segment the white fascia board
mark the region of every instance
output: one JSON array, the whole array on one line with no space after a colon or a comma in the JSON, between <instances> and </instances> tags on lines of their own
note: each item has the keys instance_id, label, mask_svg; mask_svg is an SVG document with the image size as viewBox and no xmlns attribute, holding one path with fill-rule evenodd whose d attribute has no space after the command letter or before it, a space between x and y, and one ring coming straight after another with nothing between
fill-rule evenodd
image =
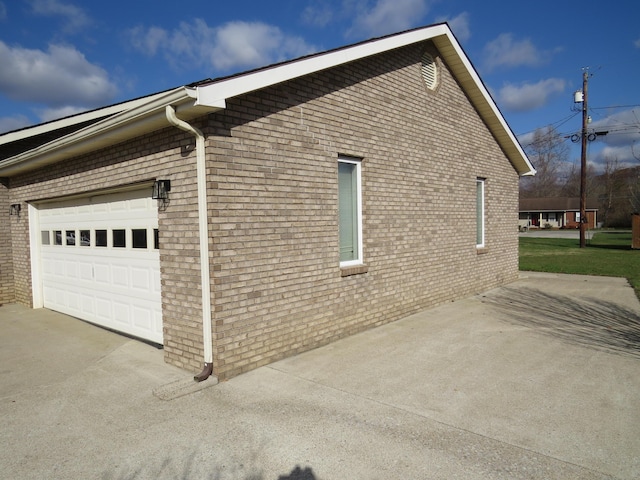
<instances>
[{"instance_id":1,"label":"white fascia board","mask_svg":"<svg viewBox=\"0 0 640 480\"><path fill-rule=\"evenodd\" d=\"M193 88L181 87L153 97L131 109L116 114L103 120L16 156L0 161L0 176L10 176L31 169L54 163L60 160L118 143L143 134L169 125L165 113L165 106L172 105L180 113L189 119L213 111L219 110L220 101L217 105L210 104L195 106L196 93Z\"/></svg>"},{"instance_id":2,"label":"white fascia board","mask_svg":"<svg viewBox=\"0 0 640 480\"><path fill-rule=\"evenodd\" d=\"M327 53L313 56L270 68L234 77L207 85L197 86L198 96L197 104L201 102L207 104L218 102L280 83L351 62L357 60L419 42L431 39L436 36L451 34L447 24L442 24L400 34Z\"/></svg>"},{"instance_id":3,"label":"white fascia board","mask_svg":"<svg viewBox=\"0 0 640 480\"><path fill-rule=\"evenodd\" d=\"M86 112L63 118L49 122L28 127L15 131L3 134L0 134L0 145L6 144L29 137L68 127L74 125L98 118L109 116L131 109L136 108L162 95L162 93L132 100Z\"/></svg>"},{"instance_id":4,"label":"white fascia board","mask_svg":"<svg viewBox=\"0 0 640 480\"><path fill-rule=\"evenodd\" d=\"M449 30L446 34L434 39L434 42L445 58L448 64L482 117L505 152L519 175L524 176L535 175L536 171L494 101L475 69L452 33Z\"/></svg>"},{"instance_id":5,"label":"white fascia board","mask_svg":"<svg viewBox=\"0 0 640 480\"><path fill-rule=\"evenodd\" d=\"M227 99L254 91L374 55L430 39L435 43L474 104L514 166L519 175L535 175L535 170L468 58L455 38L447 24L440 24L415 30L327 53L242 75L205 85L197 86L197 104L211 104L224 103Z\"/></svg>"}]
</instances>

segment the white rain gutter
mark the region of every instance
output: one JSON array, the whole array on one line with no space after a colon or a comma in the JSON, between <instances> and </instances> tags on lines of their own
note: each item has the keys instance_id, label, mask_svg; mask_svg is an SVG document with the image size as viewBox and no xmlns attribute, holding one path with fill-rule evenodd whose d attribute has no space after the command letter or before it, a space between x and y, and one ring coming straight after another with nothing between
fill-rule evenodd
<instances>
[{"instance_id":1,"label":"white rain gutter","mask_svg":"<svg viewBox=\"0 0 640 480\"><path fill-rule=\"evenodd\" d=\"M196 144L198 208L200 252L201 287L203 335L204 365L202 372L194 377L195 381L200 382L207 379L213 373L212 331L210 274L208 232L208 216L206 192L205 140L201 131L183 120L177 118L174 107L168 104L165 108L166 117L170 124L195 136Z\"/></svg>"}]
</instances>

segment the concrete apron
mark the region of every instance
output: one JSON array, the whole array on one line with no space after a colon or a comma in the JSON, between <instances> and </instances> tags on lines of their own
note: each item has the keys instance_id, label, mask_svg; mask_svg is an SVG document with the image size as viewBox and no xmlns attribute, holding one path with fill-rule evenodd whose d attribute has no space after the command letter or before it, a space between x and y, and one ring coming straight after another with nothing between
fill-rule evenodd
<instances>
[{"instance_id":1,"label":"concrete apron","mask_svg":"<svg viewBox=\"0 0 640 480\"><path fill-rule=\"evenodd\" d=\"M523 273L520 280L507 286L432 309L251 372L213 387L191 391L191 374L165 364L159 350L54 312L7 305L0 308L0 469L5 478L137 478L294 479L396 478L447 479L539 478L558 479L638 478L640 474L640 304L625 280L612 278Z\"/></svg>"}]
</instances>

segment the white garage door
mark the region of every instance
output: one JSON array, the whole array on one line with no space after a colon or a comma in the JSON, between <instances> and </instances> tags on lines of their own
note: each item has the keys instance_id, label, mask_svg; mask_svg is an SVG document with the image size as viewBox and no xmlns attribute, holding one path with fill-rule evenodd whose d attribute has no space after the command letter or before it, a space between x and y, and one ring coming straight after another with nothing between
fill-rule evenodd
<instances>
[{"instance_id":1,"label":"white garage door","mask_svg":"<svg viewBox=\"0 0 640 480\"><path fill-rule=\"evenodd\" d=\"M162 344L162 318L158 239L157 201L150 198L150 189L144 191L126 192L47 204L38 207L41 250L43 299L45 307L95 323L99 325Z\"/></svg>"}]
</instances>

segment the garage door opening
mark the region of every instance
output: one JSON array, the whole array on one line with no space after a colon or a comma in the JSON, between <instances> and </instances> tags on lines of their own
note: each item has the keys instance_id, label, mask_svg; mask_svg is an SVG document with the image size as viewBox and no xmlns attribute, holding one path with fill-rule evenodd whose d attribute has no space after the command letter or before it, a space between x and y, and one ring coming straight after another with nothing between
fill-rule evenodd
<instances>
[{"instance_id":1,"label":"garage door opening","mask_svg":"<svg viewBox=\"0 0 640 480\"><path fill-rule=\"evenodd\" d=\"M39 275L34 275L34 289L40 288L43 306L149 342L162 345L163 340L157 203L150 198L149 189L145 189L45 203L34 207L36 219L30 224L36 231L31 234L32 250L37 249L39 260Z\"/></svg>"}]
</instances>

